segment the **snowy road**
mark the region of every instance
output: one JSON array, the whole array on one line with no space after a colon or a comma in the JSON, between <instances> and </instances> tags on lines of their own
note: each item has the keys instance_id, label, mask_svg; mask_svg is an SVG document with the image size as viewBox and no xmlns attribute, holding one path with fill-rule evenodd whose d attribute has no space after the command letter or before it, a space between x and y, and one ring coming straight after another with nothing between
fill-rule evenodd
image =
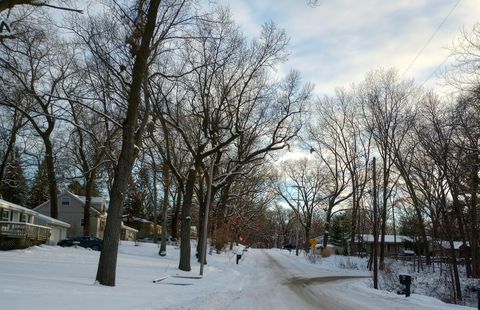
<instances>
[{"instance_id":1,"label":"snowy road","mask_svg":"<svg viewBox=\"0 0 480 310\"><path fill-rule=\"evenodd\" d=\"M330 310L367 309L371 310L398 309L466 309L463 307L446 304L428 297L417 295L407 298L398 295L370 289L359 283L359 279L364 281L369 275L358 272L347 274L340 274L338 270L323 269L306 261L305 257L298 257L285 251L275 250L252 250L238 266L236 280L222 287L222 291L211 295L205 300L196 305L203 309L309 309Z\"/></svg>"},{"instance_id":2,"label":"snowy road","mask_svg":"<svg viewBox=\"0 0 480 310\"><path fill-rule=\"evenodd\" d=\"M245 274L241 282L242 290L235 293L230 292L230 303L223 305L229 309L323 309L327 310L334 309L350 309L348 305L332 298L321 289L327 285L331 285L336 282L340 281L351 280L355 278L365 278L365 276L342 276L336 275L326 272L324 276L317 276L313 273L309 274L300 266L296 265L285 259L285 256L271 251L260 250L245 260L244 265L253 258L255 266L255 273ZM358 309L358 305L351 305L351 309ZM250 279L252 277L257 279Z\"/></svg>"},{"instance_id":3,"label":"snowy road","mask_svg":"<svg viewBox=\"0 0 480 310\"><path fill-rule=\"evenodd\" d=\"M332 299L326 294L322 293L322 287L317 285L331 285L333 282L349 280L357 278L365 278L365 276L314 276L310 275L294 276L298 273L301 274L305 272L296 265L290 265L288 269L283 266L271 255L264 251L267 258L267 266L270 268L275 279L275 283L282 283L278 290L288 290L294 293L296 298L293 300L285 300L282 302L286 305L292 305L292 301L295 306L302 309L323 309L327 310L332 309L339 309L340 306L344 306ZM282 295L290 295L285 293Z\"/></svg>"}]
</instances>

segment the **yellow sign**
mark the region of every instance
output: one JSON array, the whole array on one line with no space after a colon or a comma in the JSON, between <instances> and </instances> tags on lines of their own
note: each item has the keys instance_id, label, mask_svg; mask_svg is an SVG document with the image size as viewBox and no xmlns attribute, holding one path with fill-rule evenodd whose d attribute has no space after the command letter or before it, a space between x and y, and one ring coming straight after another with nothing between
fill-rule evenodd
<instances>
[{"instance_id":1,"label":"yellow sign","mask_svg":"<svg viewBox=\"0 0 480 310\"><path fill-rule=\"evenodd\" d=\"M309 242L311 246L315 246L317 244L317 240L315 239L310 239Z\"/></svg>"}]
</instances>

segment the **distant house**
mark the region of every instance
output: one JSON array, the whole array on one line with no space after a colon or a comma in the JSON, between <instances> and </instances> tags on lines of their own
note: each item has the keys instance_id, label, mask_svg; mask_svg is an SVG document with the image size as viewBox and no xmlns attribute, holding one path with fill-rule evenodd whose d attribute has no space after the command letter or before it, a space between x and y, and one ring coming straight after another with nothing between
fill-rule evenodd
<instances>
[{"instance_id":1,"label":"distant house","mask_svg":"<svg viewBox=\"0 0 480 310\"><path fill-rule=\"evenodd\" d=\"M67 238L78 236L83 236L83 210L85 206L85 196L79 196L69 191L65 191L58 196L58 221L71 226L67 232L61 230L61 224L51 219L46 225L52 228L55 237L50 239L53 245L57 239L56 234L58 234L58 239L61 240ZM105 201L102 197L92 197L90 209L90 235L103 239L103 234L105 230L105 226L107 219L107 209ZM120 240L136 240L138 231L136 229L126 226L122 223L120 235ZM50 200L49 200L34 208L33 210L48 217L50 214Z\"/></svg>"},{"instance_id":2,"label":"distant house","mask_svg":"<svg viewBox=\"0 0 480 310\"><path fill-rule=\"evenodd\" d=\"M121 227L121 235L120 239L122 240L133 241L137 240L137 238L138 230L133 228L126 225L122 222Z\"/></svg>"},{"instance_id":3,"label":"distant house","mask_svg":"<svg viewBox=\"0 0 480 310\"><path fill-rule=\"evenodd\" d=\"M83 235L84 208L85 204L85 197L76 195L68 191L65 191L59 195L57 204L58 208L58 220L65 222L71 225L67 235L69 237ZM105 203L102 197L92 197L92 204L90 208L90 235L95 236L99 238L103 238L103 233L105 228L106 218L106 210ZM32 209L44 215L50 215L50 200L49 200Z\"/></svg>"},{"instance_id":4,"label":"distant house","mask_svg":"<svg viewBox=\"0 0 480 310\"><path fill-rule=\"evenodd\" d=\"M467 241L465 245L462 241L453 241L454 250L456 258L461 258L470 257L470 251L471 251L469 242ZM434 243L434 255L437 256L451 256L452 252L450 242L446 241L440 241Z\"/></svg>"},{"instance_id":5,"label":"distant house","mask_svg":"<svg viewBox=\"0 0 480 310\"><path fill-rule=\"evenodd\" d=\"M29 246L42 244L48 241L51 234L51 228L44 226L34 224L35 219L38 215L37 212L13 203L0 199L0 250L6 250L29 247Z\"/></svg>"},{"instance_id":6,"label":"distant house","mask_svg":"<svg viewBox=\"0 0 480 310\"><path fill-rule=\"evenodd\" d=\"M122 218L125 225L134 229L138 231L136 237L138 239L143 239L148 237L152 237L155 235L160 238L162 231L161 225L156 224L151 221L141 218L127 215L123 215Z\"/></svg>"},{"instance_id":7,"label":"distant house","mask_svg":"<svg viewBox=\"0 0 480 310\"><path fill-rule=\"evenodd\" d=\"M404 245L407 243L412 243L413 241L412 239L406 236L400 235L385 235L385 243L384 241L385 249L385 255L388 256L395 255L403 251L409 249ZM355 243L357 248L360 249L360 252L365 252L369 254L372 253L374 240L373 235L369 234L363 234L365 235L360 235L355 238ZM380 246L380 235L378 238L378 243Z\"/></svg>"}]
</instances>

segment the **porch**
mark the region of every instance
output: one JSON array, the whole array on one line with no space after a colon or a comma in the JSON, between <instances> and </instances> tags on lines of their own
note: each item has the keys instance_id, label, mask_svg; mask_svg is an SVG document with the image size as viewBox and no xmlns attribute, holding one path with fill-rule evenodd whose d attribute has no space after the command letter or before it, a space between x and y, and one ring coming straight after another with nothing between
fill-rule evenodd
<instances>
[{"instance_id":1,"label":"porch","mask_svg":"<svg viewBox=\"0 0 480 310\"><path fill-rule=\"evenodd\" d=\"M48 227L33 224L24 222L20 222L0 221L0 250L9 250L14 249L25 248L33 245L37 245L45 243L50 237L50 228Z\"/></svg>"}]
</instances>

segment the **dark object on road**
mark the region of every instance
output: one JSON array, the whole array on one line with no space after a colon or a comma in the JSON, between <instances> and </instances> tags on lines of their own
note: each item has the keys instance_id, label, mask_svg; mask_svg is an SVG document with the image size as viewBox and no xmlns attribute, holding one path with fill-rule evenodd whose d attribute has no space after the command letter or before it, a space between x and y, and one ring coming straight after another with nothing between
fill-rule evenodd
<instances>
[{"instance_id":1,"label":"dark object on road","mask_svg":"<svg viewBox=\"0 0 480 310\"><path fill-rule=\"evenodd\" d=\"M405 293L406 297L409 297L410 295L410 287L412 279L411 276L407 275L399 275L399 278L400 284L405 285ZM402 293L403 295L403 292Z\"/></svg>"},{"instance_id":2,"label":"dark object on road","mask_svg":"<svg viewBox=\"0 0 480 310\"><path fill-rule=\"evenodd\" d=\"M89 248L93 250L97 250L97 251L101 249L103 241L100 239L96 237L90 236L76 236L78 237L74 237L67 239L62 240L57 243L57 245L64 247L68 247L77 245L85 248Z\"/></svg>"},{"instance_id":3,"label":"dark object on road","mask_svg":"<svg viewBox=\"0 0 480 310\"><path fill-rule=\"evenodd\" d=\"M295 250L295 245L291 244L287 244L283 246L283 249L287 249L290 253L294 248Z\"/></svg>"},{"instance_id":4,"label":"dark object on road","mask_svg":"<svg viewBox=\"0 0 480 310\"><path fill-rule=\"evenodd\" d=\"M237 254L236 257L236 264L238 264L240 259L241 259L242 255L241 254Z\"/></svg>"}]
</instances>

